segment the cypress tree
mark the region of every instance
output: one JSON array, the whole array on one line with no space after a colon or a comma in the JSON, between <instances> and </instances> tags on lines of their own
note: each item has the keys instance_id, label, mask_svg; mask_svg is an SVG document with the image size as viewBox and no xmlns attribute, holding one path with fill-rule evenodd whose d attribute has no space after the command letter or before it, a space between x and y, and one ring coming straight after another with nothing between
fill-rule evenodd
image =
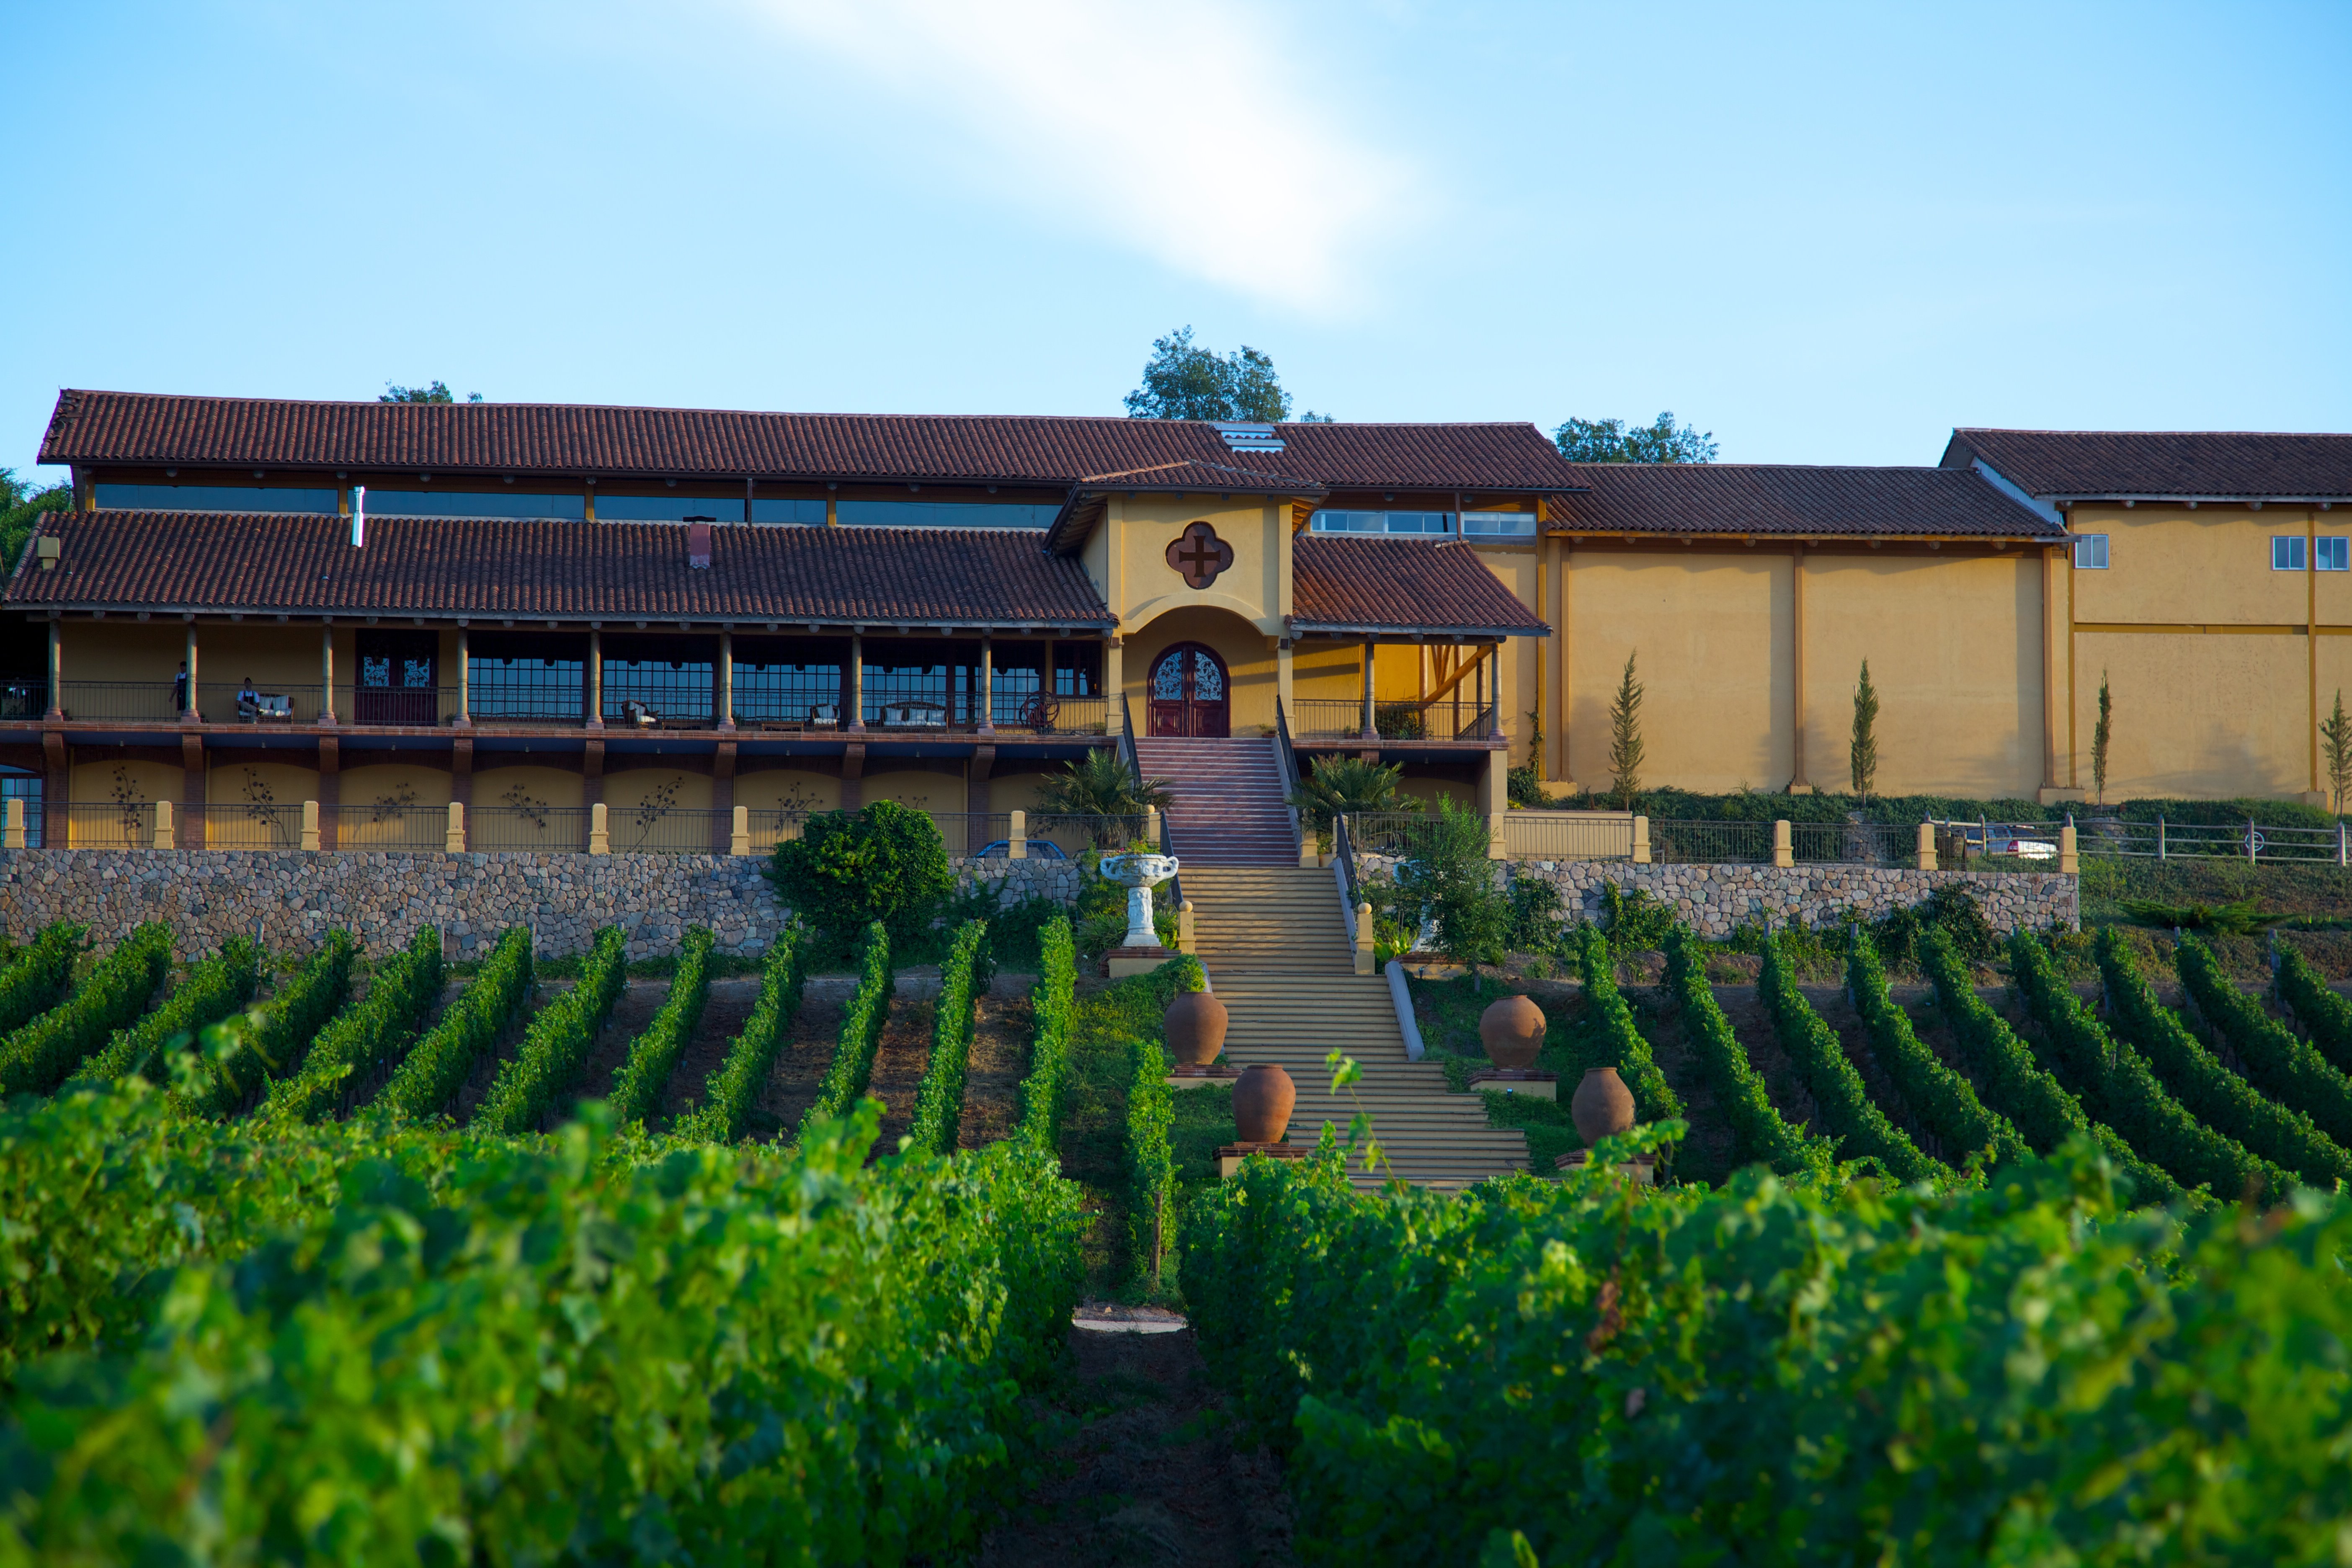
<instances>
[{"instance_id":1,"label":"cypress tree","mask_svg":"<svg viewBox=\"0 0 2352 1568\"><path fill-rule=\"evenodd\" d=\"M1865 658L1862 661L1859 682L1854 693L1853 728L1850 752L1851 782L1855 794L1866 801L1874 788L1878 758L1874 727L1880 706Z\"/></svg>"},{"instance_id":2,"label":"cypress tree","mask_svg":"<svg viewBox=\"0 0 2352 1568\"><path fill-rule=\"evenodd\" d=\"M1639 711L1645 691L1635 677L1635 653L1629 653L1619 688L1610 705L1612 736L1610 757L1612 773L1612 792L1617 795L1620 809L1630 811L1640 788L1639 773L1645 754L1640 732Z\"/></svg>"},{"instance_id":3,"label":"cypress tree","mask_svg":"<svg viewBox=\"0 0 2352 1568\"><path fill-rule=\"evenodd\" d=\"M2104 805L2104 793L2107 776L2112 720L2111 694L2107 672L2103 669L2093 742L2092 758L2095 784L2095 798L2097 804Z\"/></svg>"}]
</instances>

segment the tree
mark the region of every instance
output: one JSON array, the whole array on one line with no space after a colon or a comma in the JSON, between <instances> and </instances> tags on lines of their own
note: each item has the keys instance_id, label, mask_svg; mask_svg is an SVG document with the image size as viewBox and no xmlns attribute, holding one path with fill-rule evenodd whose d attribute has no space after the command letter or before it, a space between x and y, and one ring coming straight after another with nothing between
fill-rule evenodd
<instances>
[{"instance_id":1,"label":"tree","mask_svg":"<svg viewBox=\"0 0 2352 1568\"><path fill-rule=\"evenodd\" d=\"M1391 910L1412 930L1433 923L1438 952L1470 967L1475 979L1480 963L1499 963L1512 926L1514 905L1495 885L1495 863L1489 858L1490 838L1487 818L1469 806L1457 806L1449 796L1441 798L1430 832L1418 835L1409 879L1401 878Z\"/></svg>"},{"instance_id":2,"label":"tree","mask_svg":"<svg viewBox=\"0 0 2352 1568\"><path fill-rule=\"evenodd\" d=\"M457 402L455 395L444 382L436 379L426 387L411 387L387 383L387 392L379 397L379 403L393 404L404 403L451 405ZM478 404L486 401L478 391L468 395L466 401L471 404Z\"/></svg>"},{"instance_id":3,"label":"tree","mask_svg":"<svg viewBox=\"0 0 2352 1568\"><path fill-rule=\"evenodd\" d=\"M2107 778L2112 721L2111 694L2107 672L2103 669L2097 701L2097 719L2095 726L2092 752L2095 804L2104 805L2104 793Z\"/></svg>"},{"instance_id":4,"label":"tree","mask_svg":"<svg viewBox=\"0 0 2352 1568\"><path fill-rule=\"evenodd\" d=\"M1639 712L1645 691L1635 676L1636 651L1630 653L1609 711L1612 735L1610 755L1612 775L1612 791L1618 798L1620 809L1631 811L1640 787L1640 772L1646 752L1640 733Z\"/></svg>"},{"instance_id":5,"label":"tree","mask_svg":"<svg viewBox=\"0 0 2352 1568\"><path fill-rule=\"evenodd\" d=\"M1402 764L1382 765L1349 753L1314 757L1307 773L1291 797L1310 831L1327 832L1334 816L1361 812L1422 811L1423 803L1401 792Z\"/></svg>"},{"instance_id":6,"label":"tree","mask_svg":"<svg viewBox=\"0 0 2352 1568\"><path fill-rule=\"evenodd\" d=\"M1555 442L1562 456L1571 461L1621 463L1705 463L1714 461L1719 448L1711 432L1702 433L1686 425L1677 426L1672 412L1662 412L1653 426L1630 428L1620 419L1586 420L1570 418L1554 432Z\"/></svg>"},{"instance_id":7,"label":"tree","mask_svg":"<svg viewBox=\"0 0 2352 1568\"><path fill-rule=\"evenodd\" d=\"M2340 687L2336 693L2332 715L2321 724L2324 753L2336 813L2340 815L2345 811L2347 791L2352 791L2352 720L2347 717Z\"/></svg>"},{"instance_id":8,"label":"tree","mask_svg":"<svg viewBox=\"0 0 2352 1568\"><path fill-rule=\"evenodd\" d=\"M1152 356L1144 368L1142 384L1123 400L1130 417L1271 423L1291 421L1292 400L1281 386L1270 357L1248 345L1224 356L1195 344L1189 325L1154 342ZM1298 414L1296 423L1329 422L1329 416L1308 412Z\"/></svg>"},{"instance_id":9,"label":"tree","mask_svg":"<svg viewBox=\"0 0 2352 1568\"><path fill-rule=\"evenodd\" d=\"M954 879L941 834L929 816L889 801L877 801L859 810L820 813L809 817L802 837L776 845L771 874L785 903L813 924L836 937L848 938L877 920L884 923L896 942L916 936L925 929L937 905L954 889Z\"/></svg>"},{"instance_id":10,"label":"tree","mask_svg":"<svg viewBox=\"0 0 2352 1568\"><path fill-rule=\"evenodd\" d=\"M1139 784L1125 760L1115 750L1097 749L1066 764L1061 773L1045 776L1037 792L1037 826L1053 826L1055 818L1072 819L1140 816L1148 807L1164 809L1173 797L1166 780L1148 779ZM1104 831L1099 824L1089 823L1098 842L1105 844L1123 836Z\"/></svg>"},{"instance_id":11,"label":"tree","mask_svg":"<svg viewBox=\"0 0 2352 1568\"><path fill-rule=\"evenodd\" d=\"M37 489L32 480L19 476L14 469L0 468L0 575L12 571L44 511L69 511L72 502L72 489L67 483Z\"/></svg>"},{"instance_id":12,"label":"tree","mask_svg":"<svg viewBox=\"0 0 2352 1568\"><path fill-rule=\"evenodd\" d=\"M1866 658L1862 661L1859 681L1854 692L1853 727L1850 752L1851 784L1856 795L1867 802L1874 786L1878 760L1874 726L1880 709L1880 700L1872 682Z\"/></svg>"}]
</instances>

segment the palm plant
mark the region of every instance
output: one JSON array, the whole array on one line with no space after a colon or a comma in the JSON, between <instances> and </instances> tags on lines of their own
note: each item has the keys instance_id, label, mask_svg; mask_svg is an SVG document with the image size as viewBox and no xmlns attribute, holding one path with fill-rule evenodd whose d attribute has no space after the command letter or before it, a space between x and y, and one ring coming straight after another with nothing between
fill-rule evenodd
<instances>
[{"instance_id":1,"label":"palm plant","mask_svg":"<svg viewBox=\"0 0 2352 1568\"><path fill-rule=\"evenodd\" d=\"M1043 826L1085 818L1140 816L1147 809L1164 809L1173 797L1168 780L1137 778L1121 755L1111 749L1095 749L1045 779L1038 789L1035 814ZM1120 835L1097 829L1095 835L1098 843L1110 844Z\"/></svg>"},{"instance_id":2,"label":"palm plant","mask_svg":"<svg viewBox=\"0 0 2352 1568\"><path fill-rule=\"evenodd\" d=\"M1303 818L1318 833L1328 830L1334 816L1359 813L1423 809L1423 802L1401 792L1402 764L1383 765L1351 755L1328 755L1313 758L1309 772L1291 796L1291 803L1300 810Z\"/></svg>"}]
</instances>

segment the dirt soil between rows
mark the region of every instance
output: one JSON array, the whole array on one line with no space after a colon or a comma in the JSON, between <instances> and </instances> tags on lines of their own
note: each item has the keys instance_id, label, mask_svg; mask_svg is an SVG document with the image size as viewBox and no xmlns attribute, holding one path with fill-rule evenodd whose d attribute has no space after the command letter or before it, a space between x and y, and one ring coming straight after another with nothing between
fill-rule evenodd
<instances>
[{"instance_id":1,"label":"dirt soil between rows","mask_svg":"<svg viewBox=\"0 0 2352 1568\"><path fill-rule=\"evenodd\" d=\"M999 973L978 1005L958 1140L960 1149L975 1150L1012 1135L1021 1114L1019 1087L1028 1069L1034 1019L1031 993L1035 984L1034 975Z\"/></svg>"},{"instance_id":2,"label":"dirt soil between rows","mask_svg":"<svg viewBox=\"0 0 2352 1568\"><path fill-rule=\"evenodd\" d=\"M665 1110L674 1120L698 1106L709 1077L724 1062L732 1039L740 1033L757 1003L761 980L754 975L713 979L708 985L704 1008L696 1029L682 1050L665 1090Z\"/></svg>"}]
</instances>

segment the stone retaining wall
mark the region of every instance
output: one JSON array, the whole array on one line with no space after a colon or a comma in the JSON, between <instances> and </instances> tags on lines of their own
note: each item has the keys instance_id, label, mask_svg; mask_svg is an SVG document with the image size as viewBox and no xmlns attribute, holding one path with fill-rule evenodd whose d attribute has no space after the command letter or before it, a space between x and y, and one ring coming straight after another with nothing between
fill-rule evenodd
<instances>
[{"instance_id":1,"label":"stone retaining wall","mask_svg":"<svg viewBox=\"0 0 2352 1568\"><path fill-rule=\"evenodd\" d=\"M313 946L331 925L347 926L372 954L397 951L422 923L442 925L452 958L473 957L513 923L532 926L541 957L583 952L603 924L622 926L632 959L670 955L689 926L711 926L722 952L751 955L762 952L789 916L766 877L765 858L656 854L199 851L29 849L0 852L0 923L17 941L60 919L86 926L98 947L110 947L143 921L171 924L183 957L211 952L229 934L255 935L276 950ZM1074 904L1081 871L1076 861L991 859L953 862L960 889L994 883L1004 906L1034 895Z\"/></svg>"},{"instance_id":2,"label":"stone retaining wall","mask_svg":"<svg viewBox=\"0 0 2352 1568\"><path fill-rule=\"evenodd\" d=\"M1930 871L1845 865L1801 865L1788 868L1754 865L1651 865L1591 861L1507 862L1509 878L1545 880L1559 889L1562 909L1590 919L1601 916L1602 883L1647 891L1672 908L1703 937L1720 940L1743 924L1836 926L1856 916L1869 921L1925 901L1939 886L1960 885L1978 900L1996 933L2079 927L2079 878L2053 873ZM1393 858L1366 855L1358 857L1359 878L1381 882L1392 880Z\"/></svg>"}]
</instances>

